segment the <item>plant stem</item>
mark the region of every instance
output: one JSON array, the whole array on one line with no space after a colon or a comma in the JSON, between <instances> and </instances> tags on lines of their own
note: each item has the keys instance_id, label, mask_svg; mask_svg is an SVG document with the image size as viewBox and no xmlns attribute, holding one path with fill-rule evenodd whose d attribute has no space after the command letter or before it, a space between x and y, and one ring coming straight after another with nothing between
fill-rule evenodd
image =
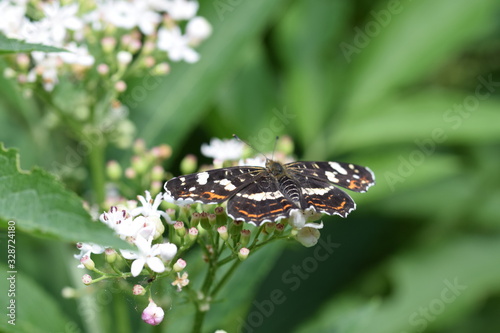
<instances>
[{"instance_id":1,"label":"plant stem","mask_svg":"<svg viewBox=\"0 0 500 333\"><path fill-rule=\"evenodd\" d=\"M104 149L104 145L96 144L91 147L89 154L90 174L92 182L92 186L95 197L95 201L101 209L105 200L105 174Z\"/></svg>"},{"instance_id":2,"label":"plant stem","mask_svg":"<svg viewBox=\"0 0 500 333\"><path fill-rule=\"evenodd\" d=\"M212 292L210 296L213 299L220 290L225 283L226 283L229 278L234 272L241 262L240 260L236 260L223 277L215 287Z\"/></svg>"},{"instance_id":3,"label":"plant stem","mask_svg":"<svg viewBox=\"0 0 500 333\"><path fill-rule=\"evenodd\" d=\"M201 311L198 303L195 303L196 308L196 312L193 326L192 333L200 333L202 328L203 323L206 313L206 311Z\"/></svg>"}]
</instances>

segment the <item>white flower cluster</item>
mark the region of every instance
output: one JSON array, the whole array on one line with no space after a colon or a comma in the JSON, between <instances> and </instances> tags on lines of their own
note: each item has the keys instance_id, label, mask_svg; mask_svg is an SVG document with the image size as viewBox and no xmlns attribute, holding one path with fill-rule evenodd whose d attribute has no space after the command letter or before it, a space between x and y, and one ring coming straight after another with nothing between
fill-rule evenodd
<instances>
[{"instance_id":1,"label":"white flower cluster","mask_svg":"<svg viewBox=\"0 0 500 333\"><path fill-rule=\"evenodd\" d=\"M65 1L63 6L60 1L32 1L28 4L28 0L18 0L14 1L2 0L0 4L0 31L8 37L23 40L29 43L36 43L63 48L70 52L56 53L32 52L33 68L23 80L27 82L33 82L40 76L46 91L51 91L58 82L58 69L65 64L78 66L80 70L88 68L104 60L102 54L106 47L114 47L101 42L100 49L95 45L96 36L103 36L103 39L111 37L122 37L118 46L123 51L132 54L142 47L142 40L147 41L149 49L156 48L167 53L170 60L193 63L199 60L199 55L193 48L211 34L211 25L202 17L196 16L199 6L196 1L184 0L97 0L93 3L74 0ZM139 38L124 37L123 32L137 33ZM181 21L187 21L184 33L178 25Z\"/></svg>"},{"instance_id":2,"label":"white flower cluster","mask_svg":"<svg viewBox=\"0 0 500 333\"><path fill-rule=\"evenodd\" d=\"M158 273L165 271L165 263L171 261L175 256L177 252L177 245L169 243L156 244L152 245L153 240L161 236L165 228L160 218L163 217L168 223L172 223L171 218L164 212L157 209L162 200L163 194L159 193L153 200L149 192L146 191L146 196L137 196L142 206L130 210L124 209L120 209L114 206L108 212L102 213L99 219L115 231L117 235L138 247L138 251L120 250L120 252L125 259L133 260L131 267L131 272L133 276L138 276L146 264L152 270ZM79 243L78 246L81 252L74 257L79 260L86 259L90 259L91 253L99 254L105 251L105 247L94 244ZM83 263L77 267L84 268Z\"/></svg>"}]
</instances>

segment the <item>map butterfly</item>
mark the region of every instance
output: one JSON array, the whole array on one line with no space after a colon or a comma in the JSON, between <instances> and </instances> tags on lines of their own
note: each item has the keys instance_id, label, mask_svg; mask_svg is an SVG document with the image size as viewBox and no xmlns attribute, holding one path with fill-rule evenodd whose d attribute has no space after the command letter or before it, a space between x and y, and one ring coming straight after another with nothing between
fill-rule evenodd
<instances>
[{"instance_id":1,"label":"map butterfly","mask_svg":"<svg viewBox=\"0 0 500 333\"><path fill-rule=\"evenodd\" d=\"M356 204L351 197L337 186L343 187L356 192L366 192L369 187L375 184L375 176L369 168L349 163L335 162L319 162L301 161L284 164L267 158L265 167L251 166L236 166L217 169L171 178L165 185L166 194L177 201L198 202L205 204L217 204L227 201L227 214L235 220L242 220L259 226L263 222L270 222L289 217L292 211L297 210L303 211L312 209L317 212L345 217L356 208Z\"/></svg>"}]
</instances>

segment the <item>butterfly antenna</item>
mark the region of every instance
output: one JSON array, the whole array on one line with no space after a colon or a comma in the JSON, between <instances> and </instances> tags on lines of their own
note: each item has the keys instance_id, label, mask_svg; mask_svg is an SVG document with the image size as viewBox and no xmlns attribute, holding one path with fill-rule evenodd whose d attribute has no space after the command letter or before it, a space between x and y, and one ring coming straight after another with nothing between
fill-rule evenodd
<instances>
[{"instance_id":1,"label":"butterfly antenna","mask_svg":"<svg viewBox=\"0 0 500 333\"><path fill-rule=\"evenodd\" d=\"M274 154L276 150L278 139L279 141L279 136L276 136L274 145L272 153L272 157L271 160L274 160Z\"/></svg>"},{"instance_id":2,"label":"butterfly antenna","mask_svg":"<svg viewBox=\"0 0 500 333\"><path fill-rule=\"evenodd\" d=\"M258 150L253 146L247 142L238 137L236 134L233 134L233 138L234 138L250 147L251 149L260 154L264 157L267 162L268 158L265 154Z\"/></svg>"}]
</instances>

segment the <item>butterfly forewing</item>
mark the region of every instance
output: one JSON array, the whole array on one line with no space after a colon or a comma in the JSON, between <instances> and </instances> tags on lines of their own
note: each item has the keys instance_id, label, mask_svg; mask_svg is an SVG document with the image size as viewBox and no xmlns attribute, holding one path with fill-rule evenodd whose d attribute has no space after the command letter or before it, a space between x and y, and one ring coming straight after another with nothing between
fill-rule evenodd
<instances>
[{"instance_id":1,"label":"butterfly forewing","mask_svg":"<svg viewBox=\"0 0 500 333\"><path fill-rule=\"evenodd\" d=\"M348 189L357 192L366 192L369 187L375 184L374 175L372 171L369 168L360 166L355 164L339 162L317 162L302 161L285 164L285 167L293 173L300 174L307 177L322 180Z\"/></svg>"},{"instance_id":2,"label":"butterfly forewing","mask_svg":"<svg viewBox=\"0 0 500 333\"><path fill-rule=\"evenodd\" d=\"M165 190L174 200L189 199L206 204L213 203L220 203L225 201L247 184L251 182L267 169L260 167L230 167L228 168L217 169L176 177L170 179L165 185Z\"/></svg>"}]
</instances>

